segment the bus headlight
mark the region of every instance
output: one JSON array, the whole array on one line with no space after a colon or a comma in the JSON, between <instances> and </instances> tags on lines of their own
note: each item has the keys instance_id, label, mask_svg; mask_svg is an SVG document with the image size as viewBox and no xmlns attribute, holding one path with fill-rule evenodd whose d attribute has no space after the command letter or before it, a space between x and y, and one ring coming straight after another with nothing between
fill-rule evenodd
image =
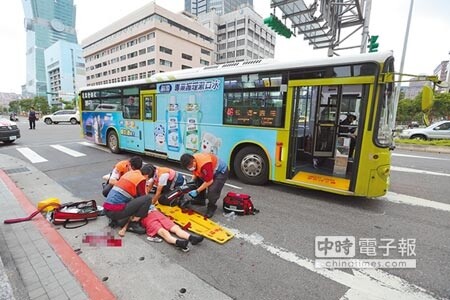
<instances>
[{"instance_id":1,"label":"bus headlight","mask_svg":"<svg viewBox=\"0 0 450 300\"><path fill-rule=\"evenodd\" d=\"M387 179L389 177L390 173L390 166L388 165L383 165L385 166L381 166L377 168L377 172L380 177L384 179Z\"/></svg>"}]
</instances>

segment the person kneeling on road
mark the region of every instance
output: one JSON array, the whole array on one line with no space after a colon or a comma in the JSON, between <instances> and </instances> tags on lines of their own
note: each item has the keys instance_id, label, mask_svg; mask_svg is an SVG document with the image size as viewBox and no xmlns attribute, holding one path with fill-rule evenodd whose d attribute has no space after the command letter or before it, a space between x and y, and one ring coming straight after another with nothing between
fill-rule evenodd
<instances>
[{"instance_id":1,"label":"person kneeling on road","mask_svg":"<svg viewBox=\"0 0 450 300\"><path fill-rule=\"evenodd\" d=\"M156 186L156 190L155 194L152 199L152 203L155 204L161 199L161 204L166 205L168 204L165 195L166 194L173 190L177 187L182 186L186 181L183 175L179 173L172 169L165 167L155 167L154 176L147 181L147 192L149 193L154 186Z\"/></svg>"},{"instance_id":2,"label":"person kneeling on road","mask_svg":"<svg viewBox=\"0 0 450 300\"><path fill-rule=\"evenodd\" d=\"M147 236L148 234L147 240L154 242L162 242L161 236L167 243L174 245L178 248L184 252L188 252L190 250L188 246L190 241L191 245L196 245L203 241L204 238L201 236L197 236L189 233L183 230L166 216L160 212L152 205L147 216L141 220L141 224L146 230ZM178 238L178 239L171 235L173 232Z\"/></svg>"},{"instance_id":3,"label":"person kneeling on road","mask_svg":"<svg viewBox=\"0 0 450 300\"><path fill-rule=\"evenodd\" d=\"M140 225L139 220L147 216L148 210L151 203L151 195L146 194L146 182L148 178L153 176L154 172L154 168L150 165L145 165L139 170L135 170L129 171L122 176L110 191L103 206L105 211L105 215L113 221L110 224L111 226L120 225L124 226L119 232L119 236L124 236L125 230L141 234L145 234L145 229Z\"/></svg>"},{"instance_id":4,"label":"person kneeling on road","mask_svg":"<svg viewBox=\"0 0 450 300\"><path fill-rule=\"evenodd\" d=\"M198 187L196 190L189 192L189 195L194 198L193 204L205 205L205 192L207 191L208 204L207 206L206 217L211 218L214 214L217 208L216 202L219 198L224 185L228 177L228 167L226 163L215 155L211 153L197 153L193 155L186 153L181 156L180 161L182 167L192 172L193 173L192 180L196 182Z\"/></svg>"},{"instance_id":5,"label":"person kneeling on road","mask_svg":"<svg viewBox=\"0 0 450 300\"><path fill-rule=\"evenodd\" d=\"M143 162L141 157L137 156L133 156L128 160L123 160L118 162L114 167L110 174L103 176L103 178L106 182L103 188L102 194L106 197L112 188L123 175L127 172L131 170L137 170L142 168Z\"/></svg>"}]
</instances>

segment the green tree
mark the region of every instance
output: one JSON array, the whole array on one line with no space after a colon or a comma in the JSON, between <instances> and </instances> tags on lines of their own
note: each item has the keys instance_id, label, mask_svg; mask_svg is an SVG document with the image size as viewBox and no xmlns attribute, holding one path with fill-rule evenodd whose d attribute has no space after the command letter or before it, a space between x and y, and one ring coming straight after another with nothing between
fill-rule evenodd
<instances>
[{"instance_id":1,"label":"green tree","mask_svg":"<svg viewBox=\"0 0 450 300\"><path fill-rule=\"evenodd\" d=\"M47 98L45 97L39 96L41 97L36 97L32 100L34 100L34 104L33 104L35 109L45 115L46 113L47 115L50 111L50 108L48 104Z\"/></svg>"},{"instance_id":2,"label":"green tree","mask_svg":"<svg viewBox=\"0 0 450 300\"><path fill-rule=\"evenodd\" d=\"M416 97L415 99L408 99L406 98L399 101L397 112L397 119L396 119L399 124L407 124L411 122L412 121L416 121L420 122L422 119L421 105L421 101L420 98Z\"/></svg>"},{"instance_id":3,"label":"green tree","mask_svg":"<svg viewBox=\"0 0 450 300\"><path fill-rule=\"evenodd\" d=\"M435 95L435 99L431 113L435 120L446 119L450 119L450 93L439 93Z\"/></svg>"},{"instance_id":4,"label":"green tree","mask_svg":"<svg viewBox=\"0 0 450 300\"><path fill-rule=\"evenodd\" d=\"M12 100L9 104L10 111L13 112L20 113L20 100L14 100L13 102Z\"/></svg>"}]
</instances>

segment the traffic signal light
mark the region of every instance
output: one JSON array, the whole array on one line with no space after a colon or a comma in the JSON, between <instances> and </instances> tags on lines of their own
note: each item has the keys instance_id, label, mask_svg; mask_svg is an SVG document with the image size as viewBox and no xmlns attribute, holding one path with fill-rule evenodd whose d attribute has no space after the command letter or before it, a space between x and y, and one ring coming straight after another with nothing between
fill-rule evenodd
<instances>
[{"instance_id":1,"label":"traffic signal light","mask_svg":"<svg viewBox=\"0 0 450 300\"><path fill-rule=\"evenodd\" d=\"M271 28L277 33L287 38L289 38L292 36L293 32L282 23L275 15L271 14L270 16L264 19L264 24L265 24Z\"/></svg>"},{"instance_id":2,"label":"traffic signal light","mask_svg":"<svg viewBox=\"0 0 450 300\"><path fill-rule=\"evenodd\" d=\"M378 35L377 35L370 36L370 37L368 45L368 52L377 52L379 44L377 43Z\"/></svg>"}]
</instances>

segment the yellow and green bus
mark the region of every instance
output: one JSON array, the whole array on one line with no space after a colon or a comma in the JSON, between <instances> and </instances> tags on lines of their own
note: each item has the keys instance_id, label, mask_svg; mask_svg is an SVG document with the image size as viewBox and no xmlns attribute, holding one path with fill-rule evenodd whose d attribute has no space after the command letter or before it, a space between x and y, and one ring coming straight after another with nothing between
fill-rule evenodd
<instances>
[{"instance_id":1,"label":"yellow and green bus","mask_svg":"<svg viewBox=\"0 0 450 300\"><path fill-rule=\"evenodd\" d=\"M388 191L395 112L394 85L393 81L394 63L392 51L322 59L279 62L268 60L256 60L230 63L156 74L146 79L83 88L80 92L80 106L83 136L94 143L105 145L113 152L127 151L177 161L183 153L211 152L228 161L230 168L238 179L246 183L260 185L270 181L325 191L338 194L371 197L382 196Z\"/></svg>"}]
</instances>

